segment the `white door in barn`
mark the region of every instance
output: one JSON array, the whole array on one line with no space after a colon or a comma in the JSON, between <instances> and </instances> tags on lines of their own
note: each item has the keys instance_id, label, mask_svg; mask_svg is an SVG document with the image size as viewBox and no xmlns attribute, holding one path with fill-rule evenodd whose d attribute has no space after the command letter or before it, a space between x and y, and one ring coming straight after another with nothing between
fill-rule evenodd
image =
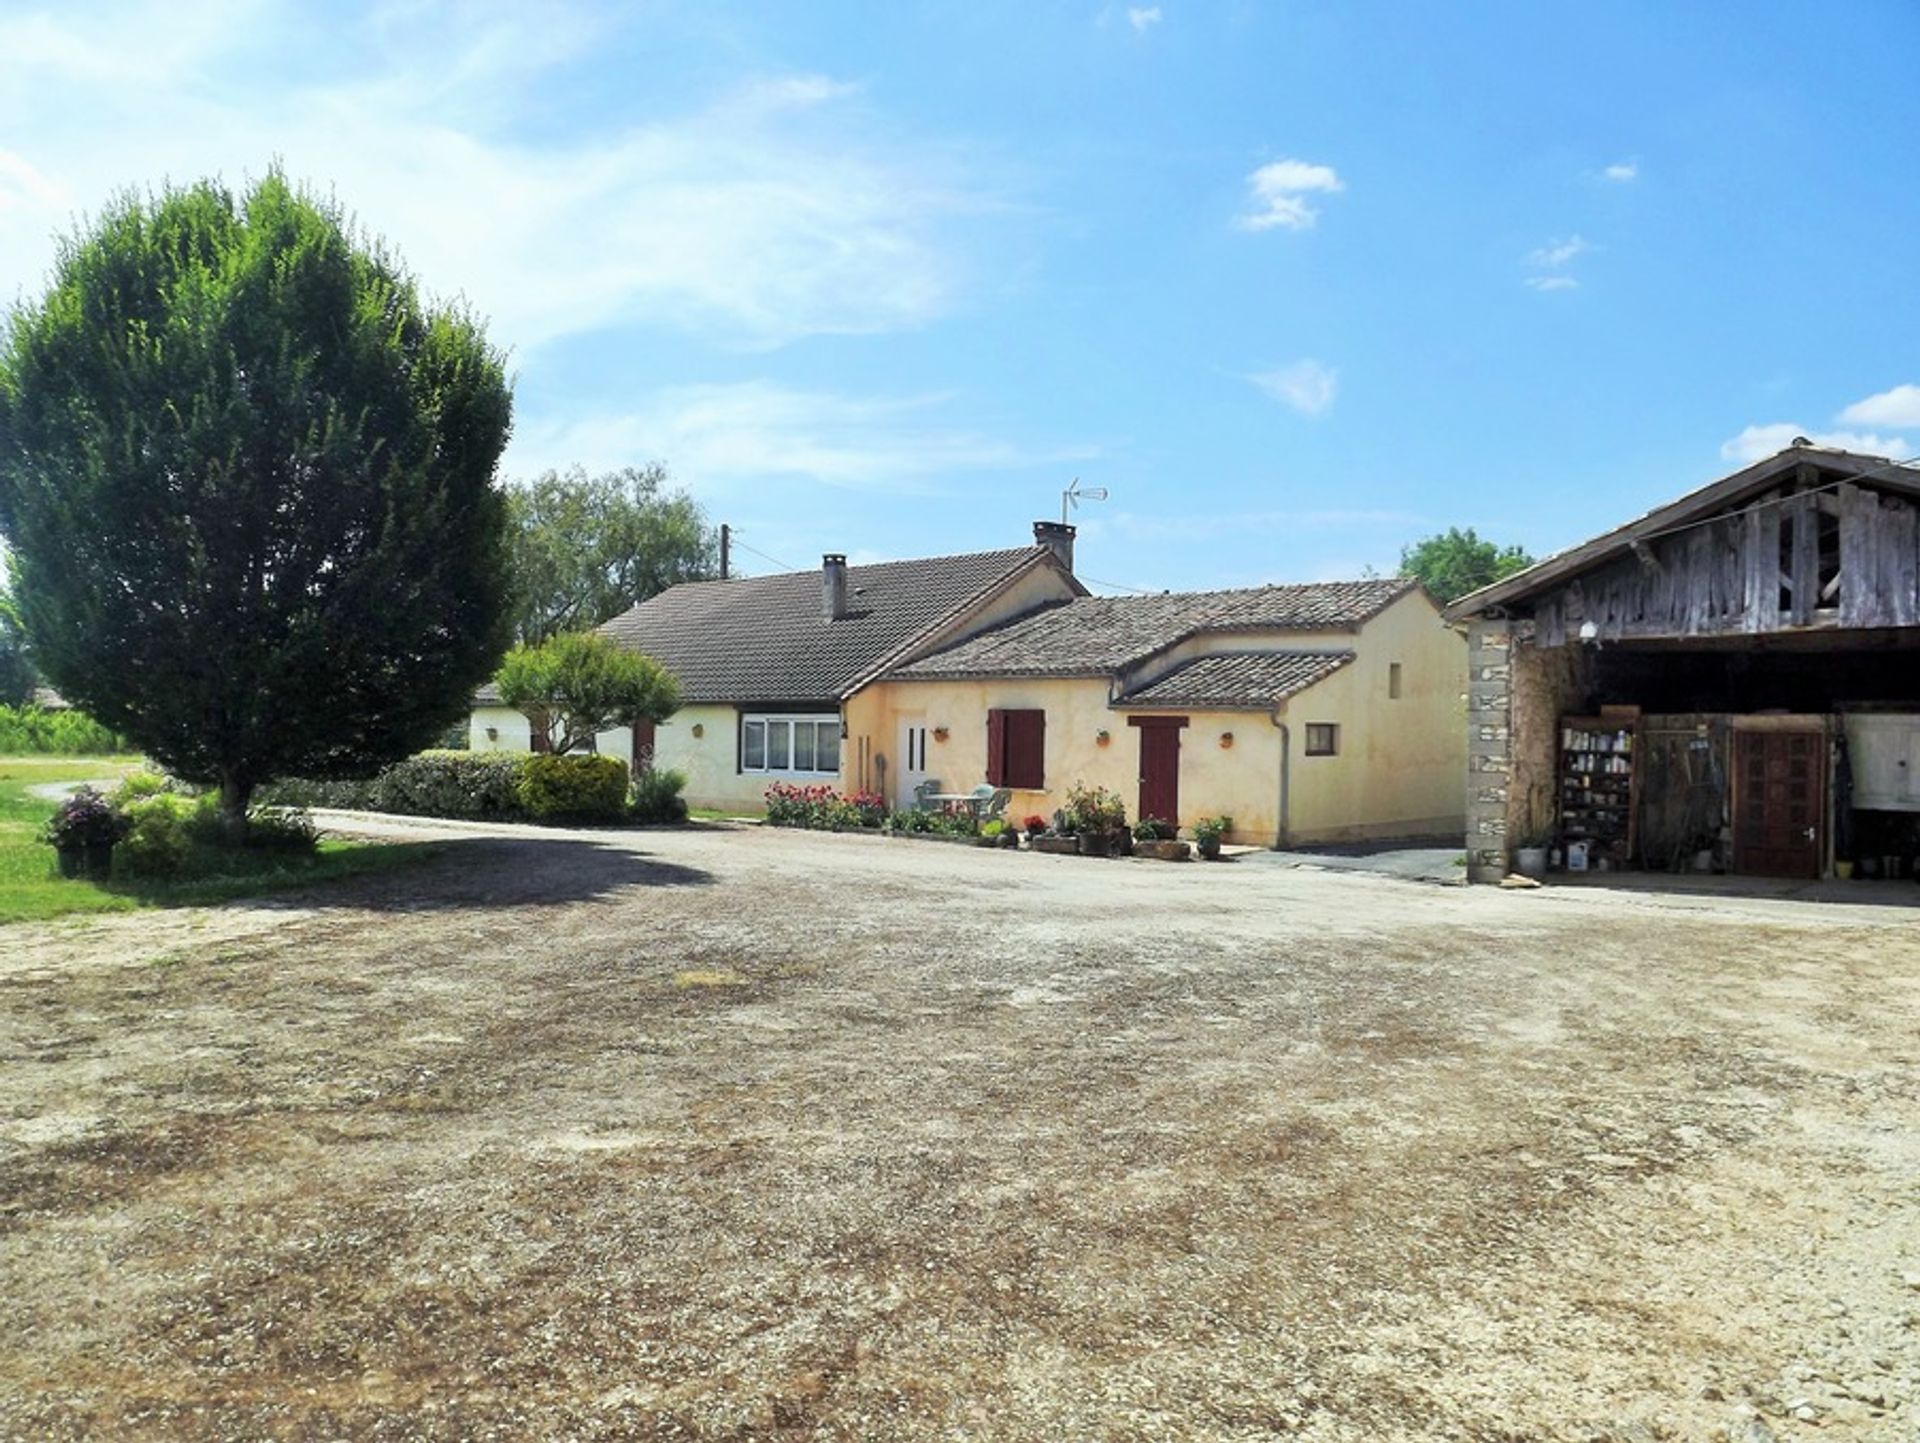
<instances>
[{"instance_id":1,"label":"white door in barn","mask_svg":"<svg viewBox=\"0 0 1920 1443\"><path fill-rule=\"evenodd\" d=\"M894 806L903 808L913 806L915 789L930 779L927 760L928 728L924 716L901 717L899 724L899 741L895 761L895 777Z\"/></svg>"}]
</instances>

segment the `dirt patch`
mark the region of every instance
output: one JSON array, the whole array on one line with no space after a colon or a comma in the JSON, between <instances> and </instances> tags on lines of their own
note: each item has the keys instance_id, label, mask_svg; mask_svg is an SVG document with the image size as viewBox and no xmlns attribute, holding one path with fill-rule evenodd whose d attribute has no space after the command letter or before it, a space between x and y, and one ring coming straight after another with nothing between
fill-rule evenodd
<instances>
[{"instance_id":1,"label":"dirt patch","mask_svg":"<svg viewBox=\"0 0 1920 1443\"><path fill-rule=\"evenodd\" d=\"M1920 1379L1918 942L1903 917L1859 908L1429 888L1266 866L1175 868L891 844L874 838L702 830L471 839L422 870L279 907L114 918L0 931L0 1279L11 1317L0 1347L0 1435L27 1438L1002 1438L1615 1439L1914 1436Z\"/></svg>"}]
</instances>

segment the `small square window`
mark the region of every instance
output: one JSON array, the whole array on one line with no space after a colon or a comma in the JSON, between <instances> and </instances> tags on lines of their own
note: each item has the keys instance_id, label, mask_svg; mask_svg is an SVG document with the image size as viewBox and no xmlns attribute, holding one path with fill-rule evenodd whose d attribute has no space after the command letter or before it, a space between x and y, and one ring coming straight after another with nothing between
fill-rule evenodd
<instances>
[{"instance_id":1,"label":"small square window","mask_svg":"<svg viewBox=\"0 0 1920 1443\"><path fill-rule=\"evenodd\" d=\"M1388 681L1388 689L1389 699L1400 699L1402 692L1402 663L1393 661L1389 664Z\"/></svg>"},{"instance_id":2,"label":"small square window","mask_svg":"<svg viewBox=\"0 0 1920 1443\"><path fill-rule=\"evenodd\" d=\"M1305 729L1305 751L1307 756L1333 756L1338 754L1338 724L1308 723Z\"/></svg>"}]
</instances>

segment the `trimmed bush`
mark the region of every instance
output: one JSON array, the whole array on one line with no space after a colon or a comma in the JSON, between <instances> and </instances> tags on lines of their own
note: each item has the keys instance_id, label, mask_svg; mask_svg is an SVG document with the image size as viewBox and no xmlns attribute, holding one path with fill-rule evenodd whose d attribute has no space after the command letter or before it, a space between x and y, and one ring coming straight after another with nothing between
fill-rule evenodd
<instances>
[{"instance_id":1,"label":"trimmed bush","mask_svg":"<svg viewBox=\"0 0 1920 1443\"><path fill-rule=\"evenodd\" d=\"M392 765L372 780L363 806L382 811L460 819L495 820L522 820L528 812L518 793L523 766L535 758L523 753L426 751Z\"/></svg>"},{"instance_id":2,"label":"trimmed bush","mask_svg":"<svg viewBox=\"0 0 1920 1443\"><path fill-rule=\"evenodd\" d=\"M632 813L634 821L651 824L684 822L688 815L687 803L680 794L686 783L685 773L670 769L649 769L633 777Z\"/></svg>"},{"instance_id":3,"label":"trimmed bush","mask_svg":"<svg viewBox=\"0 0 1920 1443\"><path fill-rule=\"evenodd\" d=\"M626 812L629 783L628 766L618 759L594 754L562 754L540 753L524 757L516 791L522 807L537 819L619 820Z\"/></svg>"},{"instance_id":4,"label":"trimmed bush","mask_svg":"<svg viewBox=\"0 0 1920 1443\"><path fill-rule=\"evenodd\" d=\"M131 826L115 852L115 870L135 877L165 879L179 877L186 869L194 847L197 805L191 799L160 790L130 802L124 807Z\"/></svg>"}]
</instances>

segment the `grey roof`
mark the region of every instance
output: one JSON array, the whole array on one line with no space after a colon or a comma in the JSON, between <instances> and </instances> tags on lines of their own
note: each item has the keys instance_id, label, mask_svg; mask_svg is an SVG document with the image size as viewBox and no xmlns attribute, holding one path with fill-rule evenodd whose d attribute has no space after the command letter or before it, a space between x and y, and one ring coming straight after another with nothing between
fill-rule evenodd
<instances>
[{"instance_id":1,"label":"grey roof","mask_svg":"<svg viewBox=\"0 0 1920 1443\"><path fill-rule=\"evenodd\" d=\"M874 671L1016 573L1052 555L1046 547L1032 547L849 567L847 575L848 614L829 623L822 615L822 578L819 570L677 585L607 622L598 630L660 661L677 679L684 702L835 702Z\"/></svg>"},{"instance_id":2,"label":"grey roof","mask_svg":"<svg viewBox=\"0 0 1920 1443\"><path fill-rule=\"evenodd\" d=\"M1274 630L1351 630L1420 584L1409 577L1371 580L1272 586L1247 589L1121 597L1089 597L1050 605L889 673L899 679L951 679L1003 676L1107 676L1186 637L1202 633Z\"/></svg>"},{"instance_id":3,"label":"grey roof","mask_svg":"<svg viewBox=\"0 0 1920 1443\"><path fill-rule=\"evenodd\" d=\"M1264 709L1311 686L1356 659L1354 651L1326 652L1282 652L1225 654L1200 657L1183 664L1148 685L1137 688L1118 699L1117 707L1188 707L1210 709Z\"/></svg>"}]
</instances>

